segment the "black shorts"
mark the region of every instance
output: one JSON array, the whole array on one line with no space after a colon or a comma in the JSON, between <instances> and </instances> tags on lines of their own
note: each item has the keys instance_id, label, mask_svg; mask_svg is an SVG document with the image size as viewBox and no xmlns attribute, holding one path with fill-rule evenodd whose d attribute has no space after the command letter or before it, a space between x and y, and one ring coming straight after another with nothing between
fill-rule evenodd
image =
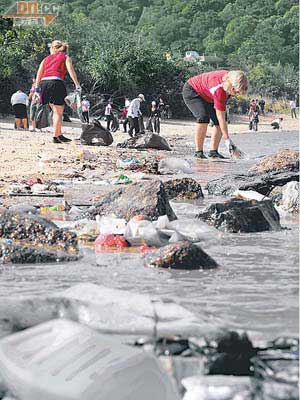
<instances>
[{"instance_id":1,"label":"black shorts","mask_svg":"<svg viewBox=\"0 0 300 400\"><path fill-rule=\"evenodd\" d=\"M26 105L22 104L16 104L11 108L13 108L13 112L15 116L15 118L20 119L27 119L27 109Z\"/></svg>"},{"instance_id":2,"label":"black shorts","mask_svg":"<svg viewBox=\"0 0 300 400\"><path fill-rule=\"evenodd\" d=\"M211 120L215 126L220 126L217 118L216 111L213 103L209 103L206 101L186 82L183 87L182 96L183 94L183 99L186 105L192 113L196 119L198 123L207 123Z\"/></svg>"},{"instance_id":3,"label":"black shorts","mask_svg":"<svg viewBox=\"0 0 300 400\"><path fill-rule=\"evenodd\" d=\"M67 95L67 92L66 87L64 81L60 80L52 79L54 80L42 80L40 85L41 89L42 104L44 105L49 104L59 105L61 106L65 104L65 100L64 100Z\"/></svg>"}]
</instances>

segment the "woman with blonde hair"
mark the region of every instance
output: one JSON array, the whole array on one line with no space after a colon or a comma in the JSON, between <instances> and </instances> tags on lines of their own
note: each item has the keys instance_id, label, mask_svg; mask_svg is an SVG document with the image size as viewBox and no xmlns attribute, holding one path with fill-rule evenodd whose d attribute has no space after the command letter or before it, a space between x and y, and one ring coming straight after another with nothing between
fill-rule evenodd
<instances>
[{"instance_id":1,"label":"woman with blonde hair","mask_svg":"<svg viewBox=\"0 0 300 400\"><path fill-rule=\"evenodd\" d=\"M221 70L201 74L191 77L184 85L182 94L185 103L196 119L197 123L195 138L195 143L196 149L195 158L205 159L207 158L203 151L203 147L209 121L211 120L214 124L213 131L211 138L210 150L208 154L208 158L221 159L226 158L218 152L218 147L223 134L226 146L231 155L236 148L232 141L229 137L227 124L225 116L226 110L226 103L229 97L246 92L248 88L248 81L243 71L235 71Z\"/></svg>"},{"instance_id":2,"label":"woman with blonde hair","mask_svg":"<svg viewBox=\"0 0 300 400\"><path fill-rule=\"evenodd\" d=\"M59 143L70 142L71 140L62 135L62 120L64 108L65 98L67 95L66 86L64 80L66 73L68 72L75 85L76 90L81 91L76 74L74 70L71 58L67 55L68 45L64 42L55 39L50 46L50 55L45 58L41 63L38 70L35 85L35 97L39 98L43 105L49 104L53 112L53 124L54 132L53 143Z\"/></svg>"}]
</instances>

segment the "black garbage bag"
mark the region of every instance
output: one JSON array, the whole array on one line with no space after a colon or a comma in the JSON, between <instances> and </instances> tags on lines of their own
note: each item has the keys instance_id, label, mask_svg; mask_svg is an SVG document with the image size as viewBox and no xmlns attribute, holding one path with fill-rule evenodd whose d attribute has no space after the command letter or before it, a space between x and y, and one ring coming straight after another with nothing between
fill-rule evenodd
<instances>
[{"instance_id":1,"label":"black garbage bag","mask_svg":"<svg viewBox=\"0 0 300 400\"><path fill-rule=\"evenodd\" d=\"M134 137L130 138L124 142L120 143L116 146L123 148L129 148L142 149L151 148L159 150L164 150L171 151L171 149L167 141L163 137L151 132L147 132L144 134L140 133Z\"/></svg>"},{"instance_id":2,"label":"black garbage bag","mask_svg":"<svg viewBox=\"0 0 300 400\"><path fill-rule=\"evenodd\" d=\"M80 139L81 143L81 144L88 145L108 146L112 144L113 142L113 138L109 130L105 129L98 120L95 119L91 124L83 124L82 127L82 131Z\"/></svg>"},{"instance_id":3,"label":"black garbage bag","mask_svg":"<svg viewBox=\"0 0 300 400\"><path fill-rule=\"evenodd\" d=\"M36 123L36 127L37 129L41 129L49 127L51 124L51 110L48 104L44 105L40 104L38 107L36 115L36 120L35 118Z\"/></svg>"}]
</instances>

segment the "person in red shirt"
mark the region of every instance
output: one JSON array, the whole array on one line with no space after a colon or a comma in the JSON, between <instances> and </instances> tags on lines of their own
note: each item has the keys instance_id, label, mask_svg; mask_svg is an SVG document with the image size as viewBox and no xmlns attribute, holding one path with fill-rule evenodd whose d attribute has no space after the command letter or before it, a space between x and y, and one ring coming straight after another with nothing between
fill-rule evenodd
<instances>
[{"instance_id":1,"label":"person in red shirt","mask_svg":"<svg viewBox=\"0 0 300 400\"><path fill-rule=\"evenodd\" d=\"M223 134L226 146L231 154L236 147L229 137L227 124L225 116L226 110L226 103L229 97L246 92L248 88L248 81L243 71L235 71L221 70L201 74L191 77L184 85L182 94L185 103L196 119L197 123L195 138L195 143L196 149L195 158L205 159L207 158L203 151L203 146L206 135L208 124L211 119L214 125L208 157L213 158L226 158L218 152L218 147Z\"/></svg>"},{"instance_id":2,"label":"person in red shirt","mask_svg":"<svg viewBox=\"0 0 300 400\"><path fill-rule=\"evenodd\" d=\"M76 74L73 67L71 58L67 54L68 48L67 44L58 40L54 40L51 44L50 49L50 55L45 58L41 63L38 70L35 85L35 97L40 99L43 105L49 104L53 112L53 124L54 132L53 143L59 143L70 142L71 140L62 135L62 120L65 102L65 98L67 95L66 86L64 80L66 73L68 72L75 85L76 91L81 91Z\"/></svg>"}]
</instances>

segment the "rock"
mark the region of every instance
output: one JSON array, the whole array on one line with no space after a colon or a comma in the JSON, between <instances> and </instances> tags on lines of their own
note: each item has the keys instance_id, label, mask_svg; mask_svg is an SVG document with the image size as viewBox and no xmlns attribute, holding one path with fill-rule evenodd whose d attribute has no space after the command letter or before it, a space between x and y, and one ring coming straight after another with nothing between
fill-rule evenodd
<instances>
[{"instance_id":1,"label":"rock","mask_svg":"<svg viewBox=\"0 0 300 400\"><path fill-rule=\"evenodd\" d=\"M34 214L38 214L39 212L37 208L31 205L27 204L16 204L18 205L13 205L9 207L9 211L15 213L19 213L25 214L29 213Z\"/></svg>"},{"instance_id":2,"label":"rock","mask_svg":"<svg viewBox=\"0 0 300 400\"><path fill-rule=\"evenodd\" d=\"M44 249L40 247L30 247L19 244L10 243L10 241L4 241L0 243L0 263L6 264L10 263L15 264L40 263L54 262L71 261L76 261L78 258L78 256L70 254L60 251Z\"/></svg>"},{"instance_id":3,"label":"rock","mask_svg":"<svg viewBox=\"0 0 300 400\"><path fill-rule=\"evenodd\" d=\"M215 203L210 205L207 209L200 213L197 217L219 229L227 232L238 233L257 232L281 229L279 215L270 200L258 201L254 200L246 201L238 199L231 199L224 203Z\"/></svg>"},{"instance_id":4,"label":"rock","mask_svg":"<svg viewBox=\"0 0 300 400\"><path fill-rule=\"evenodd\" d=\"M225 195L231 195L237 190L241 190L246 191L251 190L256 191L264 195L268 196L272 189L276 186L284 186L287 182L299 180L299 171L283 172L278 172L277 171L264 174L238 174L226 175L220 178L211 181L207 184L206 188L209 194L218 195L220 196Z\"/></svg>"},{"instance_id":5,"label":"rock","mask_svg":"<svg viewBox=\"0 0 300 400\"><path fill-rule=\"evenodd\" d=\"M15 213L8 211L0 215L0 238L26 241L32 244L38 245L43 244L49 246L54 246L56 250L60 250L78 253L78 243L76 234L64 229L60 229L52 222L42 217L30 214Z\"/></svg>"},{"instance_id":6,"label":"rock","mask_svg":"<svg viewBox=\"0 0 300 400\"><path fill-rule=\"evenodd\" d=\"M141 149L152 148L158 150L164 150L171 151L171 149L165 138L159 135L155 134L151 132L147 132L143 134L138 134L138 135L129 139L122 143L120 143L116 146L123 148L130 148Z\"/></svg>"},{"instance_id":7,"label":"rock","mask_svg":"<svg viewBox=\"0 0 300 400\"><path fill-rule=\"evenodd\" d=\"M171 300L159 296L144 294L140 294L129 291L114 289L89 283L76 285L66 290L55 293L51 293L47 296L10 296L0 303L0 318L10 324L12 330L20 330L56 318L66 318L76 321L105 333L120 334L142 335L153 336L154 331L158 336L183 335L202 335L209 331L214 333L215 327L206 321L197 319L193 313Z\"/></svg>"},{"instance_id":8,"label":"rock","mask_svg":"<svg viewBox=\"0 0 300 400\"><path fill-rule=\"evenodd\" d=\"M275 204L281 207L285 211L293 213L299 213L299 182L293 181L288 183L282 187L275 187L270 194L270 196Z\"/></svg>"},{"instance_id":9,"label":"rock","mask_svg":"<svg viewBox=\"0 0 300 400\"><path fill-rule=\"evenodd\" d=\"M235 331L229 331L225 332L220 332L215 339L217 355L208 360L208 364L207 366L209 375L226 375L247 376L252 375L251 362L251 358L255 356L257 352L248 336L245 332L241 334Z\"/></svg>"},{"instance_id":10,"label":"rock","mask_svg":"<svg viewBox=\"0 0 300 400\"><path fill-rule=\"evenodd\" d=\"M272 155L264 158L258 163L249 169L248 173L244 174L237 174L227 175L209 182L206 187L209 194L220 195L232 195L237 190L241 190L245 191L252 190L268 196L272 189L277 186L283 186L289 182L299 180L299 152L296 152L288 150L282 150Z\"/></svg>"},{"instance_id":11,"label":"rock","mask_svg":"<svg viewBox=\"0 0 300 400\"><path fill-rule=\"evenodd\" d=\"M176 200L184 199L193 200L205 197L203 196L201 185L191 178L184 178L180 179L175 179L164 182L165 189L170 199L178 199Z\"/></svg>"},{"instance_id":12,"label":"rock","mask_svg":"<svg viewBox=\"0 0 300 400\"><path fill-rule=\"evenodd\" d=\"M276 153L272 155L265 157L252 167L249 170L250 173L265 173L272 172L277 171L275 172L292 171L299 171L299 151L286 150L280 150Z\"/></svg>"},{"instance_id":13,"label":"rock","mask_svg":"<svg viewBox=\"0 0 300 400\"><path fill-rule=\"evenodd\" d=\"M98 202L92 207L90 207L85 215L91 219L95 219L97 215L114 215L119 218L123 218L128 221L135 216L141 214L152 220L156 220L159 216L166 215L168 216L169 220L174 220L177 218L170 205L163 183L158 180L153 180L149 181L144 181L121 187L110 193Z\"/></svg>"},{"instance_id":14,"label":"rock","mask_svg":"<svg viewBox=\"0 0 300 400\"><path fill-rule=\"evenodd\" d=\"M188 270L206 268L213 268L217 267L217 263L207 254L198 246L188 241L181 241L174 244L170 244L161 248L158 250L146 253L144 257L144 261L146 266L151 267L156 267Z\"/></svg>"}]
</instances>

